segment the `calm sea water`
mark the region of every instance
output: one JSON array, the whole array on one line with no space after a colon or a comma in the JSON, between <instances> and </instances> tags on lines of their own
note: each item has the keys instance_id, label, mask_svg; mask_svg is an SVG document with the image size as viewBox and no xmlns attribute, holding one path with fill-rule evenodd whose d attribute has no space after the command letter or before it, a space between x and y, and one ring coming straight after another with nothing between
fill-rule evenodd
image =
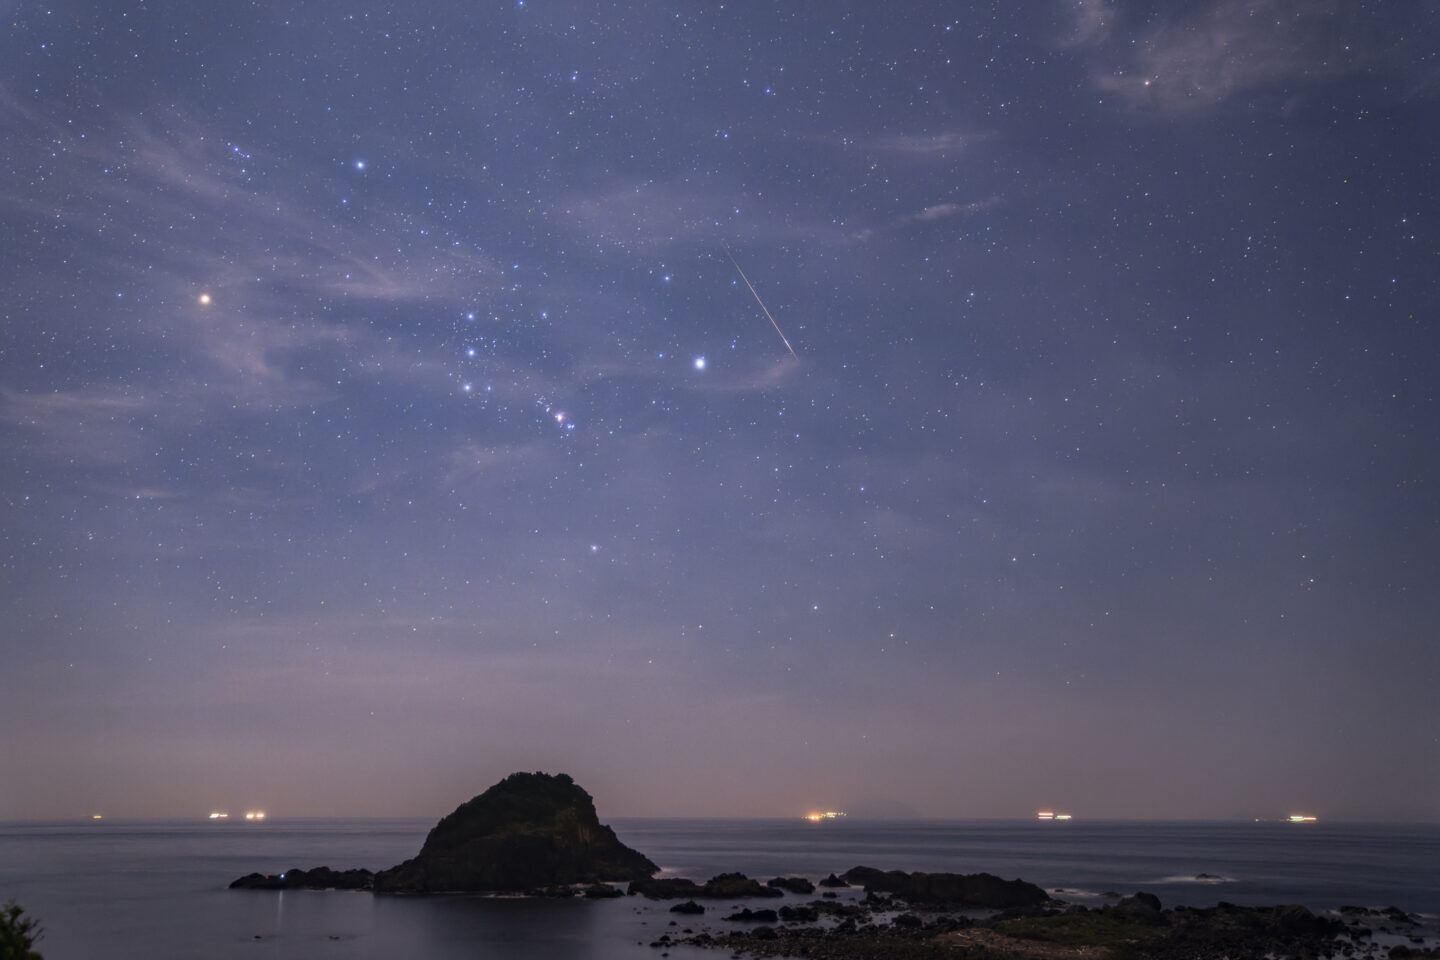
<instances>
[{"instance_id":1,"label":"calm sea water","mask_svg":"<svg viewBox=\"0 0 1440 960\"><path fill-rule=\"evenodd\" d=\"M671 928L668 906L632 898L597 902L450 897L397 899L360 893L229 891L228 881L247 872L327 865L337 869L389 866L415 854L433 820L268 821L263 824L106 822L0 824L0 901L14 898L46 928L40 947L47 960L169 958L273 960L312 958L455 960L483 957L560 960L620 960L656 956L646 944ZM1148 890L1170 905L1301 903L1319 911L1350 903L1440 914L1440 825L1397 826L1261 823L866 822L613 820L620 838L672 872L701 879L734 869L765 879L784 873L819 878L860 864L890 869L992 873L1037 882L1066 900L1098 903L1103 892ZM722 956L672 947L671 956Z\"/></svg>"}]
</instances>

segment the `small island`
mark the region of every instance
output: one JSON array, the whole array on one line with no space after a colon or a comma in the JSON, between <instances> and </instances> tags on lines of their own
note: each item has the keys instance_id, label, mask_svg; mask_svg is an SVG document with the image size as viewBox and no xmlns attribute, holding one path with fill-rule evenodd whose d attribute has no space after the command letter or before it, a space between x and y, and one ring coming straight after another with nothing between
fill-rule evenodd
<instances>
[{"instance_id":1,"label":"small island","mask_svg":"<svg viewBox=\"0 0 1440 960\"><path fill-rule=\"evenodd\" d=\"M233 881L232 889L358 889L390 894L494 893L541 893L576 885L649 879L659 868L645 856L621 843L611 828L600 823L592 798L566 774L514 773L456 809L433 827L416 857L372 875L369 870L333 871L327 867L288 870L278 875L251 874Z\"/></svg>"}]
</instances>

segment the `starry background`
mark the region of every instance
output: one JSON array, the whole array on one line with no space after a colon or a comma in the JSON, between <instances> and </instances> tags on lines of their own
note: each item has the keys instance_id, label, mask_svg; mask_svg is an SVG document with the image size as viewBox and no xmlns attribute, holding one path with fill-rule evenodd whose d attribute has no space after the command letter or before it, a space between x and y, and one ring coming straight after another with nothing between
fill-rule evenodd
<instances>
[{"instance_id":1,"label":"starry background","mask_svg":"<svg viewBox=\"0 0 1440 960\"><path fill-rule=\"evenodd\" d=\"M0 619L0 817L195 815L256 805L282 815L441 814L513 769L566 770L597 797L602 815L797 815L814 806L871 815L1028 816L1045 805L1086 817L1432 818L1440 811L1436 354L1440 12L1428 4L1268 1L955 3L251 2L0 3Z\"/></svg>"}]
</instances>

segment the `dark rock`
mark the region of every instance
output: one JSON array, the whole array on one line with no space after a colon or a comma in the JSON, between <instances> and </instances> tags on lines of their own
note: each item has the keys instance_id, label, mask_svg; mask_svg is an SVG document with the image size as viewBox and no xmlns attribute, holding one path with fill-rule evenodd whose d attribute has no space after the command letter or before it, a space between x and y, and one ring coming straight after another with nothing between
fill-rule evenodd
<instances>
[{"instance_id":1,"label":"dark rock","mask_svg":"<svg viewBox=\"0 0 1440 960\"><path fill-rule=\"evenodd\" d=\"M1123 898L1109 908L1117 914L1142 921L1148 921L1158 919L1162 911L1161 901L1155 895L1143 892L1138 892L1132 896Z\"/></svg>"},{"instance_id":2,"label":"dark rock","mask_svg":"<svg viewBox=\"0 0 1440 960\"><path fill-rule=\"evenodd\" d=\"M819 887L832 888L843 888L848 887L851 885L832 873L818 883Z\"/></svg>"},{"instance_id":3,"label":"dark rock","mask_svg":"<svg viewBox=\"0 0 1440 960\"><path fill-rule=\"evenodd\" d=\"M1178 909L1159 915L1159 921L1150 925L1158 942L1165 944L1165 956L1293 956L1317 956L1332 953L1336 937L1348 932L1345 923L1335 919L1317 917L1304 907L1293 905L1266 907L1244 907L1222 902L1213 908Z\"/></svg>"},{"instance_id":4,"label":"dark rock","mask_svg":"<svg viewBox=\"0 0 1440 960\"><path fill-rule=\"evenodd\" d=\"M869 916L869 911L858 903L839 901L816 900L807 905L814 908L821 914L842 918L863 918Z\"/></svg>"},{"instance_id":5,"label":"dark rock","mask_svg":"<svg viewBox=\"0 0 1440 960\"><path fill-rule=\"evenodd\" d=\"M541 898L558 899L564 899L573 898L577 893L572 886L561 884L535 888L523 891L526 896Z\"/></svg>"},{"instance_id":6,"label":"dark rock","mask_svg":"<svg viewBox=\"0 0 1440 960\"><path fill-rule=\"evenodd\" d=\"M917 929L923 926L923 922L920 917L907 913L903 913L895 917L892 921L892 925L899 928L908 928Z\"/></svg>"},{"instance_id":7,"label":"dark rock","mask_svg":"<svg viewBox=\"0 0 1440 960\"><path fill-rule=\"evenodd\" d=\"M625 893L618 888L607 884L597 883L586 887L584 893L587 899L604 899L623 897Z\"/></svg>"},{"instance_id":8,"label":"dark rock","mask_svg":"<svg viewBox=\"0 0 1440 960\"><path fill-rule=\"evenodd\" d=\"M776 911L769 909L753 910L746 908L723 919L730 921L753 923L764 923L769 924L778 922L779 917Z\"/></svg>"},{"instance_id":9,"label":"dark rock","mask_svg":"<svg viewBox=\"0 0 1440 960\"><path fill-rule=\"evenodd\" d=\"M692 898L704 895L702 886L687 878L643 878L630 882L628 889L631 894L639 894L651 899L677 899L681 897Z\"/></svg>"},{"instance_id":10,"label":"dark rock","mask_svg":"<svg viewBox=\"0 0 1440 960\"><path fill-rule=\"evenodd\" d=\"M1153 908L1147 903L1132 897L1125 897L1118 903L1106 908L1106 913L1127 923L1146 925L1158 925L1165 922L1165 916L1163 912Z\"/></svg>"},{"instance_id":11,"label":"dark rock","mask_svg":"<svg viewBox=\"0 0 1440 960\"><path fill-rule=\"evenodd\" d=\"M777 877L767 882L767 886L797 894L808 895L815 891L815 885L807 879L802 877Z\"/></svg>"},{"instance_id":12,"label":"dark rock","mask_svg":"<svg viewBox=\"0 0 1440 960\"><path fill-rule=\"evenodd\" d=\"M870 893L888 892L912 904L949 904L957 906L1001 909L1040 905L1050 900L1048 894L1038 886L1021 880L1007 881L986 873L964 875L949 873L906 873L902 871L884 871L859 865L842 875L848 883L861 885Z\"/></svg>"},{"instance_id":13,"label":"dark rock","mask_svg":"<svg viewBox=\"0 0 1440 960\"><path fill-rule=\"evenodd\" d=\"M715 898L775 897L784 896L783 891L763 884L740 873L726 873L715 876L705 884L706 895Z\"/></svg>"},{"instance_id":14,"label":"dark rock","mask_svg":"<svg viewBox=\"0 0 1440 960\"><path fill-rule=\"evenodd\" d=\"M778 939L778 934L776 930L769 926L760 926L751 931L751 936L759 940L773 940Z\"/></svg>"},{"instance_id":15,"label":"dark rock","mask_svg":"<svg viewBox=\"0 0 1440 960\"><path fill-rule=\"evenodd\" d=\"M685 878L641 879L630 882L630 891L654 899L677 899L683 897L693 899L729 899L763 897L780 897L784 895L783 891L763 884L740 873L719 874L702 885Z\"/></svg>"},{"instance_id":16,"label":"dark rock","mask_svg":"<svg viewBox=\"0 0 1440 960\"><path fill-rule=\"evenodd\" d=\"M670 912L681 914L703 914L706 908L692 900L687 901L676 905L669 908Z\"/></svg>"},{"instance_id":17,"label":"dark rock","mask_svg":"<svg viewBox=\"0 0 1440 960\"><path fill-rule=\"evenodd\" d=\"M819 919L819 910L814 906L787 906L781 906L778 912L779 919L788 923L816 923Z\"/></svg>"},{"instance_id":18,"label":"dark rock","mask_svg":"<svg viewBox=\"0 0 1440 960\"><path fill-rule=\"evenodd\" d=\"M464 804L435 825L417 857L374 875L374 890L386 893L429 893L475 891L517 891L567 884L646 880L659 869L652 861L621 843L609 827L599 823L592 798L565 774L515 773Z\"/></svg>"},{"instance_id":19,"label":"dark rock","mask_svg":"<svg viewBox=\"0 0 1440 960\"><path fill-rule=\"evenodd\" d=\"M328 890L370 890L373 886L373 874L367 869L355 869L344 871L335 871L325 865L308 870L292 869L276 875L249 874L234 881L229 885L231 889L253 889L276 890L299 889Z\"/></svg>"}]
</instances>

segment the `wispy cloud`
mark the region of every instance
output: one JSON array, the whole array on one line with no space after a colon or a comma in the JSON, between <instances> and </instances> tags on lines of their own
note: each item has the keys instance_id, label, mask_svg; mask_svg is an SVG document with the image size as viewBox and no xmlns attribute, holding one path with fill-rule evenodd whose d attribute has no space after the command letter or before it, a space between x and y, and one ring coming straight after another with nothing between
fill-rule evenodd
<instances>
[{"instance_id":1,"label":"wispy cloud","mask_svg":"<svg viewBox=\"0 0 1440 960\"><path fill-rule=\"evenodd\" d=\"M962 203L958 202L946 202L927 206L917 212L901 218L901 223L932 222L971 215L998 207L1003 202L999 196L992 196L981 200Z\"/></svg>"},{"instance_id":2,"label":"wispy cloud","mask_svg":"<svg viewBox=\"0 0 1440 960\"><path fill-rule=\"evenodd\" d=\"M130 459L145 450L144 423L159 412L160 406L156 400L133 392L98 387L65 391L31 392L0 390L0 420L55 454L77 462L95 463Z\"/></svg>"},{"instance_id":3,"label":"wispy cloud","mask_svg":"<svg viewBox=\"0 0 1440 960\"><path fill-rule=\"evenodd\" d=\"M900 134L883 137L876 141L875 146L884 151L928 157L943 157L963 151L988 137L983 133L950 131L936 134Z\"/></svg>"},{"instance_id":4,"label":"wispy cloud","mask_svg":"<svg viewBox=\"0 0 1440 960\"><path fill-rule=\"evenodd\" d=\"M821 243L847 244L853 240L853 229L831 219L796 217L775 212L773 201L753 194L738 186L728 193L715 184L698 185L685 180L661 181L648 180L616 184L602 190L570 196L556 206L588 243L629 252L653 252L683 244L732 242L793 237Z\"/></svg>"},{"instance_id":5,"label":"wispy cloud","mask_svg":"<svg viewBox=\"0 0 1440 960\"><path fill-rule=\"evenodd\" d=\"M1115 21L1114 0L1060 0L1061 15L1068 17L1069 31L1059 40L1062 47L1090 46L1106 39Z\"/></svg>"},{"instance_id":6,"label":"wispy cloud","mask_svg":"<svg viewBox=\"0 0 1440 960\"><path fill-rule=\"evenodd\" d=\"M1363 54L1348 47L1345 38L1351 31L1354 13L1337 0L1225 0L1188 7L1185 14L1140 26L1128 34L1116 24L1113 6L1100 0L1063 0L1073 28L1061 45L1092 48L1096 54L1092 78L1095 86L1132 107L1178 113L1208 108L1232 98L1271 88L1283 96L1293 96L1299 87L1363 69Z\"/></svg>"}]
</instances>

